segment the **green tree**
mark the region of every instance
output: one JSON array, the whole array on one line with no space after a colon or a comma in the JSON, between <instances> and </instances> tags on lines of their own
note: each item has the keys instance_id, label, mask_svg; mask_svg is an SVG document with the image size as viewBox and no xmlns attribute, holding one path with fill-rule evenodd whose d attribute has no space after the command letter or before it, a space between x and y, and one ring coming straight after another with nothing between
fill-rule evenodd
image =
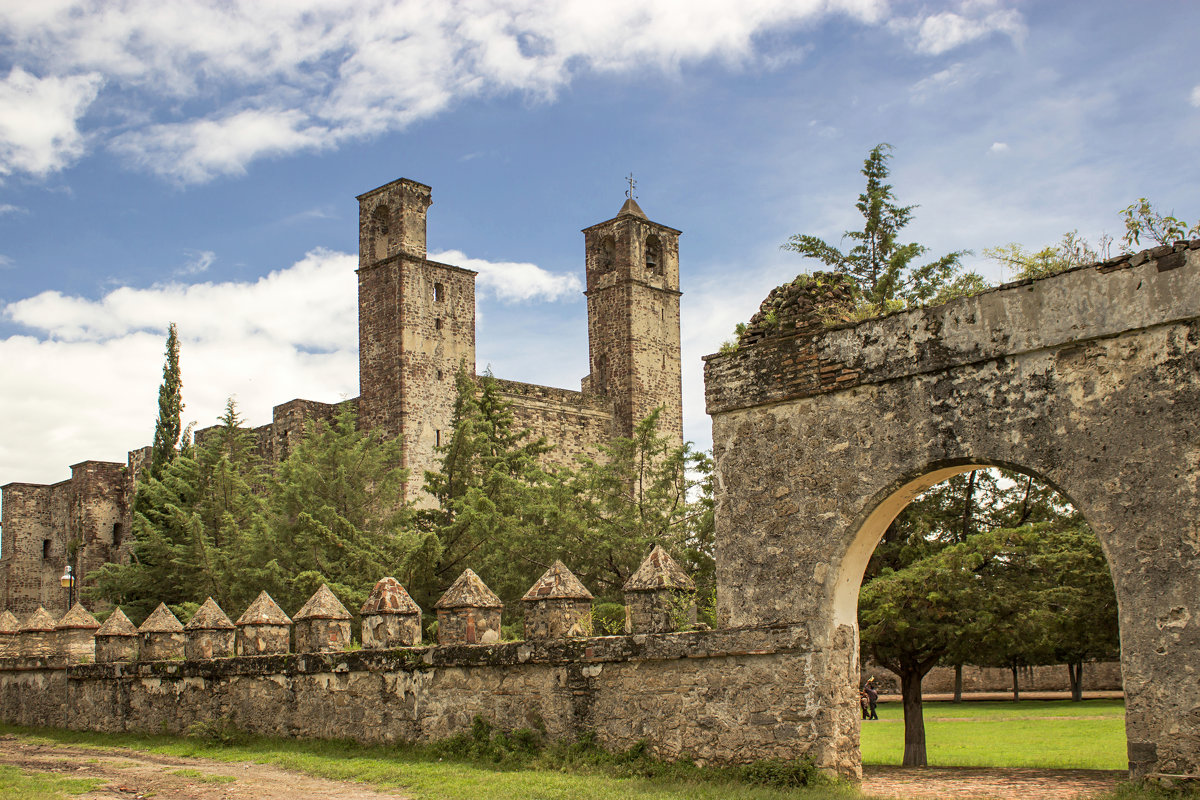
<instances>
[{"instance_id":1,"label":"green tree","mask_svg":"<svg viewBox=\"0 0 1200 800\"><path fill-rule=\"evenodd\" d=\"M581 572L598 592L614 598L656 543L660 544L689 569L702 595L711 591L715 566L712 556L711 460L703 453L695 453L687 443L679 447L659 431L660 408L635 425L632 436L619 438L601 447L599 458L583 458L573 480L582 525L569 533L577 537L574 546Z\"/></svg>"},{"instance_id":2,"label":"green tree","mask_svg":"<svg viewBox=\"0 0 1200 800\"><path fill-rule=\"evenodd\" d=\"M303 438L277 468L269 502L271 508L270 537L257 537L247 542L242 557L257 565L247 583L255 591L265 587L285 609L296 610L324 583L354 612L364 601L378 579L391 574L407 585L428 569L438 550L435 538L414 528L411 507L403 502L403 487L409 473L402 467L400 440L382 440L377 433L361 431L353 404L343 402L331 421L309 421Z\"/></svg>"},{"instance_id":3,"label":"green tree","mask_svg":"<svg viewBox=\"0 0 1200 800\"><path fill-rule=\"evenodd\" d=\"M245 429L231 398L218 426L201 433L196 443L185 441L179 453L166 464L159 478L146 471L138 479L132 524L134 541L129 564L107 564L88 578L95 581L94 596L123 606L134 620L146 616L160 601L184 612L211 596L228 611L253 596L247 583L254 562L245 558L256 542L269 538L263 504L263 473L254 452L252 432Z\"/></svg>"},{"instance_id":4,"label":"green tree","mask_svg":"<svg viewBox=\"0 0 1200 800\"><path fill-rule=\"evenodd\" d=\"M855 205L864 219L863 230L846 231L844 237L855 243L845 252L814 236L798 234L791 237L782 247L820 261L835 272L847 275L853 279L867 308L874 313L935 300L942 294L966 291L971 284L983 284L978 276L960 282L952 289L962 257L970 251L956 251L919 266L913 263L928 252L928 248L915 243L900 243L898 236L912 219L915 206L898 206L891 184L887 184L892 147L885 142L873 147L864 162L862 173L866 178L866 188Z\"/></svg>"},{"instance_id":5,"label":"green tree","mask_svg":"<svg viewBox=\"0 0 1200 800\"><path fill-rule=\"evenodd\" d=\"M169 325L162 382L160 386L158 400L158 414L155 429L149 473L155 478L160 478L165 468L175 456L179 444L182 427L181 416L184 406L182 402L182 383L179 362L179 346L175 323Z\"/></svg>"},{"instance_id":6,"label":"green tree","mask_svg":"<svg viewBox=\"0 0 1200 800\"><path fill-rule=\"evenodd\" d=\"M1126 230L1122 240L1125 250L1131 250L1140 243L1140 239L1144 236L1161 245L1180 240L1200 237L1200 223L1191 225L1171 214L1163 215L1155 209L1150 201L1142 197L1121 211Z\"/></svg>"},{"instance_id":7,"label":"green tree","mask_svg":"<svg viewBox=\"0 0 1200 800\"><path fill-rule=\"evenodd\" d=\"M1021 244L1015 242L983 250L985 256L999 263L1009 270L1013 280L1038 279L1101 260L1101 256L1084 238L1080 237L1076 229L1064 234L1059 244L1047 247L1035 252L1026 250ZM1101 249L1106 249L1111 239L1105 235L1101 240Z\"/></svg>"},{"instance_id":8,"label":"green tree","mask_svg":"<svg viewBox=\"0 0 1200 800\"><path fill-rule=\"evenodd\" d=\"M541 456L550 450L544 439L531 437L529 430L516 427L510 403L503 398L498 382L488 373L476 378L460 371L450 438L439 450L442 456L441 470L426 472L425 490L437 500L437 507L420 513L422 527L436 536L440 552L417 592L429 604L467 567L474 569L519 617L519 604L515 602L553 561L542 532L550 512L547 505L552 489L550 478L541 465Z\"/></svg>"}]
</instances>

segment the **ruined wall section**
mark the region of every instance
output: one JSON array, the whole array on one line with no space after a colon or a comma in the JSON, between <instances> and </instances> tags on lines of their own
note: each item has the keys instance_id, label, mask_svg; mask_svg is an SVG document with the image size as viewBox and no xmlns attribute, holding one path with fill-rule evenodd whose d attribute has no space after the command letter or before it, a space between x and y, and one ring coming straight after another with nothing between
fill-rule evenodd
<instances>
[{"instance_id":1,"label":"ruined wall section","mask_svg":"<svg viewBox=\"0 0 1200 800\"><path fill-rule=\"evenodd\" d=\"M128 530L129 479L126 465L110 462L87 461L72 466L72 478L55 484L45 485L14 483L4 486L0 528L3 532L3 546L0 555L0 598L7 609L19 615L28 614L41 605L58 617L66 612L67 594L59 582L69 562L77 579L114 558Z\"/></svg>"},{"instance_id":2,"label":"ruined wall section","mask_svg":"<svg viewBox=\"0 0 1200 800\"><path fill-rule=\"evenodd\" d=\"M1159 247L1033 281L1022 281L930 308L906 311L852 325L779 327L734 353L705 356L706 405L709 414L804 397L897 379L1122 333L1129 330L1194 318L1200 311L1191 275L1200 262L1200 240Z\"/></svg>"},{"instance_id":3,"label":"ruined wall section","mask_svg":"<svg viewBox=\"0 0 1200 800\"><path fill-rule=\"evenodd\" d=\"M611 405L607 398L568 390L512 381L496 379L503 399L511 404L515 429L529 429L531 439L542 437L554 448L543 458L548 465L576 466L578 456L599 457L598 444L611 440L614 435L615 422Z\"/></svg>"}]
</instances>

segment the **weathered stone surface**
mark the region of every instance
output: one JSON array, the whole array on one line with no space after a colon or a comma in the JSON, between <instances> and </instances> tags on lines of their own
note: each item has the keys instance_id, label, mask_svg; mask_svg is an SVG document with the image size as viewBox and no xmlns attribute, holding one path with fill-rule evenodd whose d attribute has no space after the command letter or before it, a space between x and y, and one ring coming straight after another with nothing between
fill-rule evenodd
<instances>
[{"instance_id":1,"label":"weathered stone surface","mask_svg":"<svg viewBox=\"0 0 1200 800\"><path fill-rule=\"evenodd\" d=\"M289 653L292 621L264 589L256 598L237 621L236 651L237 655L268 655Z\"/></svg>"},{"instance_id":2,"label":"weathered stone surface","mask_svg":"<svg viewBox=\"0 0 1200 800\"><path fill-rule=\"evenodd\" d=\"M571 571L560 561L556 561L521 598L525 608L524 625L526 639L560 638L570 636L588 636L592 634L591 613L593 596Z\"/></svg>"},{"instance_id":3,"label":"weathered stone surface","mask_svg":"<svg viewBox=\"0 0 1200 800\"><path fill-rule=\"evenodd\" d=\"M294 617L296 640L296 649L298 653L315 652L328 652L344 650L351 642L350 614L327 586L323 584Z\"/></svg>"},{"instance_id":4,"label":"weathered stone surface","mask_svg":"<svg viewBox=\"0 0 1200 800\"><path fill-rule=\"evenodd\" d=\"M695 600L695 584L661 546L656 545L650 554L623 586L626 604L626 633L658 633L669 632L695 624L697 615Z\"/></svg>"},{"instance_id":5,"label":"weathered stone surface","mask_svg":"<svg viewBox=\"0 0 1200 800\"><path fill-rule=\"evenodd\" d=\"M857 711L852 690L858 675L855 629L858 586L870 555L889 522L916 494L954 474L989 464L1022 469L1052 484L1070 498L1103 543L1119 600L1127 727L1133 772L1200 773L1200 684L1179 679L1193 671L1200 649L1194 588L1200 568L1200 544L1194 522L1200 515L1200 431L1191 423L1200 413L1200 251L1188 244L999 288L979 295L865 322L767 337L731 353L706 357L706 393L713 424L719 617L727 625L808 620L812 623L817 704L828 710L808 751L827 763L857 768Z\"/></svg>"},{"instance_id":6,"label":"weathered stone surface","mask_svg":"<svg viewBox=\"0 0 1200 800\"><path fill-rule=\"evenodd\" d=\"M55 634L56 622L52 616L40 605L25 621L19 628L20 654L25 657L47 657L57 654L57 638Z\"/></svg>"},{"instance_id":7,"label":"weathered stone surface","mask_svg":"<svg viewBox=\"0 0 1200 800\"><path fill-rule=\"evenodd\" d=\"M137 629L118 606L95 632L95 659L97 663L123 661L133 661L138 659L139 636Z\"/></svg>"},{"instance_id":8,"label":"weathered stone surface","mask_svg":"<svg viewBox=\"0 0 1200 800\"><path fill-rule=\"evenodd\" d=\"M183 732L196 723L223 720L245 731L288 737L347 738L370 742L431 741L469 730L478 715L507 730L544 724L550 737L570 740L590 730L602 746L623 750L644 739L654 753L667 759L687 754L716 762L742 762L760 758L783 758L812 746L824 711L810 696L812 640L802 625L711 632L517 642L486 646L453 646L211 660L74 666L43 660L6 660L0 666L0 721L106 731Z\"/></svg>"},{"instance_id":9,"label":"weathered stone surface","mask_svg":"<svg viewBox=\"0 0 1200 800\"><path fill-rule=\"evenodd\" d=\"M58 652L73 663L92 662L95 658L95 640L94 635L100 624L80 603L76 603L71 609L56 625Z\"/></svg>"},{"instance_id":10,"label":"weathered stone surface","mask_svg":"<svg viewBox=\"0 0 1200 800\"><path fill-rule=\"evenodd\" d=\"M400 583L394 577L386 577L377 582L360 611L362 640L363 647L369 649L387 648L419 645L422 638L420 609Z\"/></svg>"},{"instance_id":11,"label":"weathered stone surface","mask_svg":"<svg viewBox=\"0 0 1200 800\"><path fill-rule=\"evenodd\" d=\"M185 635L185 657L190 660L197 659L226 658L233 655L235 651L236 627L215 601L209 596L192 618L184 627Z\"/></svg>"},{"instance_id":12,"label":"weathered stone surface","mask_svg":"<svg viewBox=\"0 0 1200 800\"><path fill-rule=\"evenodd\" d=\"M160 603L139 628L139 659L145 661L181 659L185 656L185 642L184 627L164 603Z\"/></svg>"},{"instance_id":13,"label":"weathered stone surface","mask_svg":"<svg viewBox=\"0 0 1200 800\"><path fill-rule=\"evenodd\" d=\"M502 602L469 567L435 604L438 618L438 644L488 644L500 641Z\"/></svg>"},{"instance_id":14,"label":"weathered stone surface","mask_svg":"<svg viewBox=\"0 0 1200 800\"><path fill-rule=\"evenodd\" d=\"M20 647L19 639L20 621L11 611L6 609L0 612L0 658L13 657L19 655Z\"/></svg>"}]
</instances>

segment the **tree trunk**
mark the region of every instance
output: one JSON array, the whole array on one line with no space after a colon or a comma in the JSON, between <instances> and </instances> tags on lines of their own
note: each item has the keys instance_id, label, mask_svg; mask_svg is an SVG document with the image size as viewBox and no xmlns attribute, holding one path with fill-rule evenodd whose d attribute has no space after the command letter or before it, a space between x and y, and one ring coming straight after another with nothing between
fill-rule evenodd
<instances>
[{"instance_id":1,"label":"tree trunk","mask_svg":"<svg viewBox=\"0 0 1200 800\"><path fill-rule=\"evenodd\" d=\"M1013 682L1012 688L1013 694L1013 702L1019 702L1020 698L1019 685L1019 677L1018 679L1019 671L1017 665L1014 664L1010 666Z\"/></svg>"},{"instance_id":2,"label":"tree trunk","mask_svg":"<svg viewBox=\"0 0 1200 800\"><path fill-rule=\"evenodd\" d=\"M927 766L926 741L923 717L922 688L922 676L919 670L914 669L901 674L902 700L905 724L904 731L904 750L902 767L920 767Z\"/></svg>"},{"instance_id":3,"label":"tree trunk","mask_svg":"<svg viewBox=\"0 0 1200 800\"><path fill-rule=\"evenodd\" d=\"M974 470L969 473L968 484L965 491L964 500L963 511L959 541L963 543L971 534L972 523L974 492L975 488L977 471Z\"/></svg>"},{"instance_id":4,"label":"tree trunk","mask_svg":"<svg viewBox=\"0 0 1200 800\"><path fill-rule=\"evenodd\" d=\"M962 703L963 685L963 664L955 664L955 677L953 703Z\"/></svg>"},{"instance_id":5,"label":"tree trunk","mask_svg":"<svg viewBox=\"0 0 1200 800\"><path fill-rule=\"evenodd\" d=\"M1067 664L1069 673L1069 682L1072 701L1078 702L1082 700L1082 672L1083 664L1081 660L1076 662L1070 662Z\"/></svg>"}]
</instances>

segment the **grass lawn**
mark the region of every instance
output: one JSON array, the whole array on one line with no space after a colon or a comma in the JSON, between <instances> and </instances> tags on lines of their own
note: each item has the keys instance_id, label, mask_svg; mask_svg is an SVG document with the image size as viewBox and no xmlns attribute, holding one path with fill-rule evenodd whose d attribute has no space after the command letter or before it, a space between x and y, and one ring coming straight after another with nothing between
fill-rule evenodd
<instances>
[{"instance_id":1,"label":"grass lawn","mask_svg":"<svg viewBox=\"0 0 1200 800\"><path fill-rule=\"evenodd\" d=\"M928 761L931 766L1032 767L1056 768L1127 769L1124 705L1121 700L1049 701L1029 700L1015 703L1009 701L952 703L944 702L925 703L924 712ZM898 765L902 762L904 729L901 703L880 704L878 722L863 722L861 744L864 764Z\"/></svg>"},{"instance_id":2,"label":"grass lawn","mask_svg":"<svg viewBox=\"0 0 1200 800\"><path fill-rule=\"evenodd\" d=\"M103 781L87 779L66 778L48 773L28 772L9 765L0 765L0 800L51 800L78 795L96 789Z\"/></svg>"}]
</instances>

